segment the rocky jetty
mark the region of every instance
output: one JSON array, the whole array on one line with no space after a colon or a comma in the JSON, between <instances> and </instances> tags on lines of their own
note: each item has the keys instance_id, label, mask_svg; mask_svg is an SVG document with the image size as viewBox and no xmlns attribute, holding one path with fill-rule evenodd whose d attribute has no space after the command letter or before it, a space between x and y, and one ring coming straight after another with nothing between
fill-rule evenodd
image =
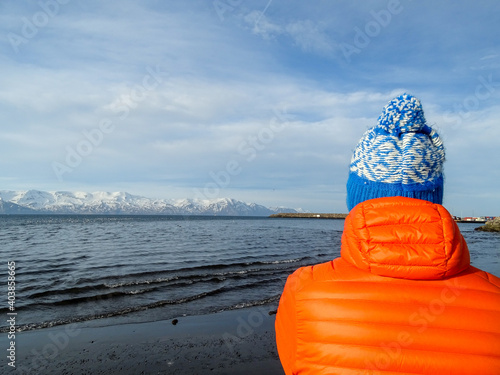
<instances>
[{"instance_id":1,"label":"rocky jetty","mask_svg":"<svg viewBox=\"0 0 500 375\"><path fill-rule=\"evenodd\" d=\"M495 219L487 222L486 223L485 225L476 228L474 229L480 231L495 232L500 232L500 217L496 217Z\"/></svg>"},{"instance_id":2,"label":"rocky jetty","mask_svg":"<svg viewBox=\"0 0 500 375\"><path fill-rule=\"evenodd\" d=\"M347 216L347 214L329 213L276 213L278 214L273 214L269 216L272 218L311 218L332 219L345 219Z\"/></svg>"}]
</instances>

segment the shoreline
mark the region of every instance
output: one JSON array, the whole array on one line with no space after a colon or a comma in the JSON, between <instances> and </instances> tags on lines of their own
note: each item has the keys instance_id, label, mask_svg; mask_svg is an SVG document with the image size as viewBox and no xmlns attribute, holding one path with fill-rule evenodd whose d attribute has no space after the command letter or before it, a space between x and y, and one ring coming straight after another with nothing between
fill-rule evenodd
<instances>
[{"instance_id":1,"label":"shoreline","mask_svg":"<svg viewBox=\"0 0 500 375\"><path fill-rule=\"evenodd\" d=\"M252 374L259 373L283 375L276 348L274 326L275 316L272 311L273 307L264 305L204 315L196 315L176 318L176 319L142 323L124 323L112 318L106 320L102 326L90 325L83 322L30 331L26 331L16 334L16 369L11 368L4 359L2 366L8 369L7 373L26 374L104 374L108 375L121 374Z\"/></svg>"}]
</instances>

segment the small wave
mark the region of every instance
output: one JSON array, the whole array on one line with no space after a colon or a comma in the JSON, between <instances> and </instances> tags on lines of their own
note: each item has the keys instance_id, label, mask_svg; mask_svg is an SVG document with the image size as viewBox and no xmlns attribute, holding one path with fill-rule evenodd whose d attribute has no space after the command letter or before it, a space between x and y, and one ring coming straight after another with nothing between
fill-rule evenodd
<instances>
[{"instance_id":1,"label":"small wave","mask_svg":"<svg viewBox=\"0 0 500 375\"><path fill-rule=\"evenodd\" d=\"M131 281L115 281L123 277L119 275L113 275L103 276L99 278L105 287L112 288L127 286L162 283L170 282L176 280L206 277L213 275L222 275L241 274L258 271L265 271L265 268L258 268L258 266L265 266L282 264L286 265L295 263L300 264L312 259L311 257L298 258L268 261L239 262L224 264L205 265L193 267L183 267L172 270L160 271L152 271L140 272L128 275L125 278ZM77 284L91 284L97 280L90 278L81 278L77 280Z\"/></svg>"},{"instance_id":2,"label":"small wave","mask_svg":"<svg viewBox=\"0 0 500 375\"><path fill-rule=\"evenodd\" d=\"M29 270L26 270L20 267L18 270L20 275L21 274L24 276L31 275L35 275L39 276L41 272L42 273L58 272L59 273L69 273L73 271L73 267L72 269L73 264L61 264L57 265L43 266L39 268L38 267L34 267Z\"/></svg>"},{"instance_id":3,"label":"small wave","mask_svg":"<svg viewBox=\"0 0 500 375\"><path fill-rule=\"evenodd\" d=\"M180 278L177 276L173 276L175 277L159 278L151 280L141 280L128 282L124 282L113 284L104 284L106 287L111 288L115 288L133 286L142 285L146 285L162 283L168 283L168 282L177 280Z\"/></svg>"},{"instance_id":4,"label":"small wave","mask_svg":"<svg viewBox=\"0 0 500 375\"><path fill-rule=\"evenodd\" d=\"M310 259L310 257L303 257L301 258L290 259L271 261L263 261L260 263L265 264L281 264L296 263L304 261Z\"/></svg>"},{"instance_id":5,"label":"small wave","mask_svg":"<svg viewBox=\"0 0 500 375\"><path fill-rule=\"evenodd\" d=\"M42 292L38 292L27 296L27 298L32 299L45 297L50 296L68 294L82 294L89 291L96 290L102 290L108 288L103 284L99 284L95 285L82 287L74 287L65 289L55 290L46 290Z\"/></svg>"},{"instance_id":6,"label":"small wave","mask_svg":"<svg viewBox=\"0 0 500 375\"><path fill-rule=\"evenodd\" d=\"M201 271L212 271L229 269L240 268L246 269L250 266L254 266L274 264L284 264L305 262L311 259L311 257L308 256L300 258L286 259L274 261L265 261L235 262L223 264L216 264L202 265L191 267L182 267L161 271L150 271L134 273L127 275L127 278L140 279L150 279L165 277L160 275L167 273L174 275L172 277L188 277L191 275L206 275L209 273ZM121 276L117 275L109 275L100 277L100 281L104 282L107 280L115 280ZM95 282L95 279L91 278L80 278L77 282L78 284L82 284Z\"/></svg>"},{"instance_id":7,"label":"small wave","mask_svg":"<svg viewBox=\"0 0 500 375\"><path fill-rule=\"evenodd\" d=\"M123 297L129 295L133 295L145 293L154 291L157 288L149 289L126 291L119 291L107 293L75 298L65 299L57 301L51 302L40 302L35 305L43 305L47 306L58 305L65 305L78 304L84 302L90 302L102 300L108 300L112 298Z\"/></svg>"},{"instance_id":8,"label":"small wave","mask_svg":"<svg viewBox=\"0 0 500 375\"><path fill-rule=\"evenodd\" d=\"M228 310L240 309L245 308L257 306L267 305L268 304L279 301L281 294L278 294L271 297L265 299L253 301L239 303L232 306L227 309Z\"/></svg>"},{"instance_id":9,"label":"small wave","mask_svg":"<svg viewBox=\"0 0 500 375\"><path fill-rule=\"evenodd\" d=\"M190 302L221 293L225 291L225 286L217 289L193 295L172 300L164 300L144 305L137 306L100 314L82 316L69 319L62 319L37 323L31 323L17 326L17 331L19 332L38 329L47 328L60 325L75 323L126 315L132 313L165 306L168 305L176 305ZM9 328L7 327L0 328L0 333L7 332Z\"/></svg>"}]
</instances>

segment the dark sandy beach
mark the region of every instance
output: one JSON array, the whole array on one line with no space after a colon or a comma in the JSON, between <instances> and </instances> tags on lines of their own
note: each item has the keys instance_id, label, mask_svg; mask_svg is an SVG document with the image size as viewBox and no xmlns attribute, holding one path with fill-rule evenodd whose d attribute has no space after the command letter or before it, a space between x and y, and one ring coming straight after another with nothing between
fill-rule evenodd
<instances>
[{"instance_id":1,"label":"dark sandy beach","mask_svg":"<svg viewBox=\"0 0 500 375\"><path fill-rule=\"evenodd\" d=\"M26 374L173 374L181 375L196 374L283 374L276 351L274 328L275 314L269 314L273 307L261 306L207 315L180 317L175 320L127 324L114 319L58 326L39 330L22 332L16 335L16 372L9 366L4 358L3 370L8 369L7 373Z\"/></svg>"}]
</instances>

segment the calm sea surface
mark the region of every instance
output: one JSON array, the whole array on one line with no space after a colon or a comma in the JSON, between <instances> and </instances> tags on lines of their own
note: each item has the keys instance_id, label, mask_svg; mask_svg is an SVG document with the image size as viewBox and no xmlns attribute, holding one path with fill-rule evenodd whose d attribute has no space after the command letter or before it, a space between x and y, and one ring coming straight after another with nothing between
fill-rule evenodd
<instances>
[{"instance_id":1,"label":"calm sea surface","mask_svg":"<svg viewBox=\"0 0 500 375\"><path fill-rule=\"evenodd\" d=\"M79 321L102 321L107 318L118 317L136 322L166 319L186 315L202 314L255 305L277 305L287 276L300 266L328 261L339 256L343 220L248 218L234 217L129 216L0 216L0 256L3 266L0 275L5 281L0 311L5 317L7 312L7 261L16 261L16 297L17 327L22 330L32 329ZM459 224L468 243L473 265L500 276L500 234L477 232L473 230L478 224ZM2 319L0 325L2 332L7 328L6 319Z\"/></svg>"}]
</instances>

